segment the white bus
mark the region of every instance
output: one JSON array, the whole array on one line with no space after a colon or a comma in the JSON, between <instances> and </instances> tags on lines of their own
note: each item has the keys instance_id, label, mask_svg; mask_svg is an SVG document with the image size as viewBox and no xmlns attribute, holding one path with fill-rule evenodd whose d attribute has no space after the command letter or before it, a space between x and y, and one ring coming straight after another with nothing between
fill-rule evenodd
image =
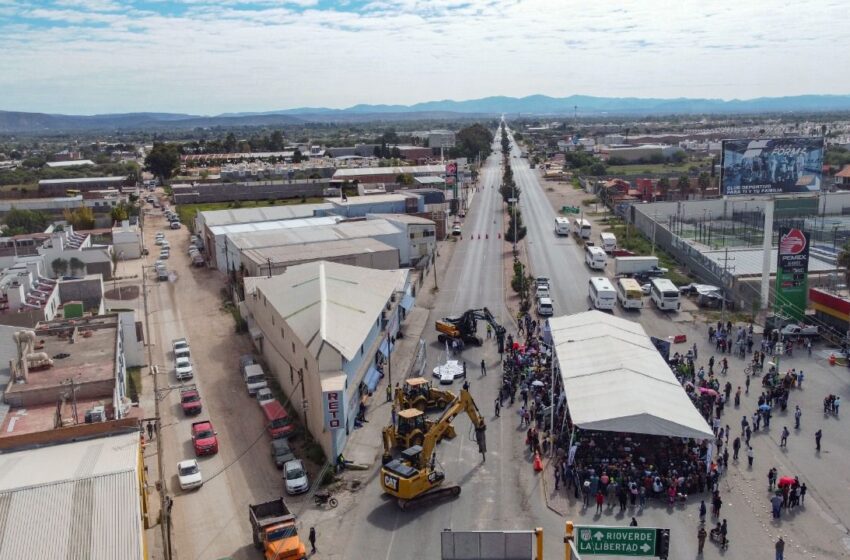
<instances>
[{"instance_id":1,"label":"white bus","mask_svg":"<svg viewBox=\"0 0 850 560\"><path fill-rule=\"evenodd\" d=\"M607 256L605 252L601 247L595 246L587 246L585 250L585 257L586 263L591 269L598 270L604 269L607 260Z\"/></svg>"},{"instance_id":2,"label":"white bus","mask_svg":"<svg viewBox=\"0 0 850 560\"><path fill-rule=\"evenodd\" d=\"M589 221L585 219L577 219L574 223L574 232L582 238L585 239L589 239L591 235L591 225Z\"/></svg>"},{"instance_id":3,"label":"white bus","mask_svg":"<svg viewBox=\"0 0 850 560\"><path fill-rule=\"evenodd\" d=\"M600 235L601 245L602 249L606 252L611 252L615 250L617 246L617 240L615 234L608 232L601 232Z\"/></svg>"},{"instance_id":4,"label":"white bus","mask_svg":"<svg viewBox=\"0 0 850 560\"><path fill-rule=\"evenodd\" d=\"M555 233L560 236L565 235L569 235L570 231L570 222L568 218L564 217L555 217Z\"/></svg>"},{"instance_id":5,"label":"white bus","mask_svg":"<svg viewBox=\"0 0 850 560\"><path fill-rule=\"evenodd\" d=\"M678 310L680 307L680 294L678 289L670 280L663 278L656 278L651 280L651 298L659 310Z\"/></svg>"},{"instance_id":6,"label":"white bus","mask_svg":"<svg viewBox=\"0 0 850 560\"><path fill-rule=\"evenodd\" d=\"M617 298L621 306L625 309L642 309L644 305L643 294L640 284L635 280L631 278L620 278L617 283Z\"/></svg>"},{"instance_id":7,"label":"white bus","mask_svg":"<svg viewBox=\"0 0 850 560\"><path fill-rule=\"evenodd\" d=\"M608 279L604 277L591 277L589 281L589 297L596 309L600 309L609 310L614 308L616 301L616 292Z\"/></svg>"}]
</instances>

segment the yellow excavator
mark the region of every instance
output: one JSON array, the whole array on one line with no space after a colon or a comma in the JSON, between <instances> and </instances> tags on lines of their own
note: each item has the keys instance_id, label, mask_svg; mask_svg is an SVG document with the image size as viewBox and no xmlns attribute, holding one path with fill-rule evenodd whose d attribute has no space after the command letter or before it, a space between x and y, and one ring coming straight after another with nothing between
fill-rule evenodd
<instances>
[{"instance_id":1,"label":"yellow excavator","mask_svg":"<svg viewBox=\"0 0 850 560\"><path fill-rule=\"evenodd\" d=\"M399 458L387 462L381 469L381 484L384 492L396 498L398 506L404 510L445 498L459 495L461 491L460 486L454 485L444 486L445 474L437 469L434 451L437 442L453 430L452 423L456 416L462 412L467 412L475 430L475 439L482 455L486 454L485 422L467 389L462 389L458 398L448 405L440 417L425 433L422 445L414 445L404 450Z\"/></svg>"},{"instance_id":2,"label":"yellow excavator","mask_svg":"<svg viewBox=\"0 0 850 560\"><path fill-rule=\"evenodd\" d=\"M383 429L383 464L389 463L393 458L393 452L396 448L404 450L417 445L421 446L424 442L426 434L435 426L436 422L428 420L424 412L414 407L398 411L396 425L391 424ZM453 426L449 425L438 441L445 439L452 439L457 436Z\"/></svg>"},{"instance_id":3,"label":"yellow excavator","mask_svg":"<svg viewBox=\"0 0 850 560\"><path fill-rule=\"evenodd\" d=\"M427 379L421 377L406 379L403 387L396 390L395 395L395 402L398 410L402 411L405 409L413 408L423 411L433 408L443 409L450 403L456 399L456 395L450 391L437 389L433 387Z\"/></svg>"},{"instance_id":4,"label":"yellow excavator","mask_svg":"<svg viewBox=\"0 0 850 560\"><path fill-rule=\"evenodd\" d=\"M468 345L481 346L483 341L477 334L477 324L480 319L487 322L494 331L498 352L502 355L504 348L506 329L497 322L487 307L478 309L470 309L458 316L445 317L435 322L435 328L438 333L438 342L444 343L456 340Z\"/></svg>"}]
</instances>

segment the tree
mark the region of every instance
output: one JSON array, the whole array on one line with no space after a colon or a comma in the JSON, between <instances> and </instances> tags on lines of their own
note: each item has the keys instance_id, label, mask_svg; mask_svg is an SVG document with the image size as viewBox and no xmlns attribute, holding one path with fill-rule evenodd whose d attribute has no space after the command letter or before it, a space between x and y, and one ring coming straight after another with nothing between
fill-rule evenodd
<instances>
[{"instance_id":1,"label":"tree","mask_svg":"<svg viewBox=\"0 0 850 560\"><path fill-rule=\"evenodd\" d=\"M706 172L701 172L697 180L697 184L700 191L701 197L704 198L706 190L710 187L711 183L711 179L710 175Z\"/></svg>"},{"instance_id":2,"label":"tree","mask_svg":"<svg viewBox=\"0 0 850 560\"><path fill-rule=\"evenodd\" d=\"M268 146L271 151L282 151L284 147L284 141L283 134L279 131L274 131L271 135L268 142Z\"/></svg>"},{"instance_id":3,"label":"tree","mask_svg":"<svg viewBox=\"0 0 850 560\"><path fill-rule=\"evenodd\" d=\"M47 228L51 221L48 215L40 211L20 210L12 207L3 220L8 229L9 235L17 235L43 232Z\"/></svg>"},{"instance_id":4,"label":"tree","mask_svg":"<svg viewBox=\"0 0 850 560\"><path fill-rule=\"evenodd\" d=\"M671 159L672 161L676 163L680 163L684 162L687 158L687 154L683 151L677 151L672 154Z\"/></svg>"},{"instance_id":5,"label":"tree","mask_svg":"<svg viewBox=\"0 0 850 560\"><path fill-rule=\"evenodd\" d=\"M666 177L662 177L658 182L658 187L661 192L662 198L666 199L668 198L671 185L670 184L670 180Z\"/></svg>"},{"instance_id":6,"label":"tree","mask_svg":"<svg viewBox=\"0 0 850 560\"><path fill-rule=\"evenodd\" d=\"M67 260L60 258L55 258L51 263L51 267L56 277L60 277L65 276L68 269L69 264Z\"/></svg>"},{"instance_id":7,"label":"tree","mask_svg":"<svg viewBox=\"0 0 850 560\"><path fill-rule=\"evenodd\" d=\"M687 175L683 175L678 178L677 183L677 188L681 197L682 198L687 199L690 192L690 180Z\"/></svg>"},{"instance_id":8,"label":"tree","mask_svg":"<svg viewBox=\"0 0 850 560\"><path fill-rule=\"evenodd\" d=\"M73 229L86 230L93 229L95 221L92 209L88 207L81 207L72 211L66 208L63 213L63 218L75 228Z\"/></svg>"},{"instance_id":9,"label":"tree","mask_svg":"<svg viewBox=\"0 0 850 560\"><path fill-rule=\"evenodd\" d=\"M238 142L233 132L229 132L224 140L223 147L226 153L231 153L235 152Z\"/></svg>"},{"instance_id":10,"label":"tree","mask_svg":"<svg viewBox=\"0 0 850 560\"><path fill-rule=\"evenodd\" d=\"M493 135L489 129L480 123L478 123L463 128L456 133L455 140L455 146L450 152L451 157L465 157L471 160L477 158L480 152L482 158L488 157L491 153L492 149Z\"/></svg>"},{"instance_id":11,"label":"tree","mask_svg":"<svg viewBox=\"0 0 850 560\"><path fill-rule=\"evenodd\" d=\"M171 178L176 170L179 169L180 159L180 148L177 144L155 143L151 151L145 158L145 169L151 172L163 181Z\"/></svg>"},{"instance_id":12,"label":"tree","mask_svg":"<svg viewBox=\"0 0 850 560\"><path fill-rule=\"evenodd\" d=\"M72 257L69 261L69 266L71 275L76 276L76 271L81 271L84 275L86 268L86 264L81 260L76 257Z\"/></svg>"},{"instance_id":13,"label":"tree","mask_svg":"<svg viewBox=\"0 0 850 560\"><path fill-rule=\"evenodd\" d=\"M519 208L513 208L512 204L508 209L509 215L509 224L505 236L505 240L509 242L520 241L526 236L527 231L522 222L522 216Z\"/></svg>"},{"instance_id":14,"label":"tree","mask_svg":"<svg viewBox=\"0 0 850 560\"><path fill-rule=\"evenodd\" d=\"M112 209L111 213L111 217L114 222L120 222L129 219L130 213L130 208L124 203L122 202Z\"/></svg>"},{"instance_id":15,"label":"tree","mask_svg":"<svg viewBox=\"0 0 850 560\"><path fill-rule=\"evenodd\" d=\"M297 148L296 148L293 153L292 159L292 163L296 164L301 163L304 158L302 152Z\"/></svg>"}]
</instances>

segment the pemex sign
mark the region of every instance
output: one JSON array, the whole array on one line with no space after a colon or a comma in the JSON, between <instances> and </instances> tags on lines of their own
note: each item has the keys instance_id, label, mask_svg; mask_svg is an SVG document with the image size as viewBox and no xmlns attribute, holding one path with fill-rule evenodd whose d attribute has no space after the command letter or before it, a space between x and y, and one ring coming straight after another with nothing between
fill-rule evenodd
<instances>
[{"instance_id":1,"label":"pemex sign","mask_svg":"<svg viewBox=\"0 0 850 560\"><path fill-rule=\"evenodd\" d=\"M576 543L580 555L655 556L656 555L657 528L619 527L594 526L576 526Z\"/></svg>"}]
</instances>

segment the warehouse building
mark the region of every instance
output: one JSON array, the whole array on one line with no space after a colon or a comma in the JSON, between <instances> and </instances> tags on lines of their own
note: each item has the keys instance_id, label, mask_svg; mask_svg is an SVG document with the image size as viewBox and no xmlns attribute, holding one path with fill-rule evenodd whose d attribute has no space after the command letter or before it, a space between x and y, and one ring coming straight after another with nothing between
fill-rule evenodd
<instances>
[{"instance_id":1,"label":"warehouse building","mask_svg":"<svg viewBox=\"0 0 850 560\"><path fill-rule=\"evenodd\" d=\"M283 274L290 266L321 260L365 268L384 270L394 270L400 267L398 249L376 239L366 238L349 239L297 244L244 250L241 254L243 271L244 276L267 276Z\"/></svg>"},{"instance_id":2,"label":"warehouse building","mask_svg":"<svg viewBox=\"0 0 850 560\"><path fill-rule=\"evenodd\" d=\"M381 376L376 365L391 353L403 308L410 309L413 305L408 270L376 270L321 261L289 267L283 274L266 278L246 278L244 309L254 343L287 395L291 397L301 421L319 443L328 457L336 457L343 452L359 411L362 396L374 389Z\"/></svg>"}]
</instances>

